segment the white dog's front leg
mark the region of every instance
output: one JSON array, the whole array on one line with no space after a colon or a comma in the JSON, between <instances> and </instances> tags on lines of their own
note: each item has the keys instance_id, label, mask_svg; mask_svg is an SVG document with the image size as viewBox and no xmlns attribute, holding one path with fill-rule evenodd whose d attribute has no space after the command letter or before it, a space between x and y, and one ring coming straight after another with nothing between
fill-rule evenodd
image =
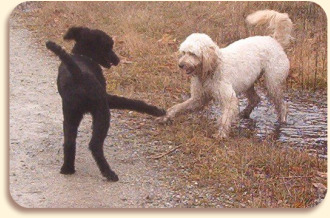
<instances>
[{"instance_id":1,"label":"white dog's front leg","mask_svg":"<svg viewBox=\"0 0 330 218\"><path fill-rule=\"evenodd\" d=\"M177 104L173 106L167 110L166 116L158 119L161 122L166 122L171 119L178 115L188 111L193 111L203 107L204 106L203 103L202 99L196 98L191 98L186 101L182 103L178 104Z\"/></svg>"},{"instance_id":2,"label":"white dog's front leg","mask_svg":"<svg viewBox=\"0 0 330 218\"><path fill-rule=\"evenodd\" d=\"M220 86L219 86L215 96L220 103L221 104L222 112L222 116L218 118L219 132L214 135L217 138L222 139L228 137L230 130L231 125L234 120L238 117L239 111L238 103L239 103L238 99L235 92L232 87L229 83L221 82Z\"/></svg>"},{"instance_id":3,"label":"white dog's front leg","mask_svg":"<svg viewBox=\"0 0 330 218\"><path fill-rule=\"evenodd\" d=\"M203 91L203 88L201 83L198 78L199 77L192 77L191 86L191 98L190 98L184 102L173 106L167 110L166 116L158 118L157 119L159 122L164 123L178 115L184 113L188 111L193 111L201 109L211 100L210 96L206 95Z\"/></svg>"}]
</instances>

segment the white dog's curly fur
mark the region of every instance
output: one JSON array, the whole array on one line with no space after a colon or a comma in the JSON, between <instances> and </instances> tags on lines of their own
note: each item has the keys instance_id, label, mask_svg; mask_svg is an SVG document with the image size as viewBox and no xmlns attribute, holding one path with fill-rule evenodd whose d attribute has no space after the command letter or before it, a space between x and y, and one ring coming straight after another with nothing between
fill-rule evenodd
<instances>
[{"instance_id":1,"label":"white dog's curly fur","mask_svg":"<svg viewBox=\"0 0 330 218\"><path fill-rule=\"evenodd\" d=\"M191 98L184 102L173 106L167 112L166 116L161 119L163 123L179 114L203 108L210 100L214 100L220 104L222 109L222 116L218 118L219 131L215 136L219 138L227 138L232 121L236 119L239 113L238 100L237 95L240 93L245 93L248 99L249 104L240 114L247 119L260 100L260 98L255 91L254 84L263 74L265 83L270 98L274 104L280 121L282 123L286 122L287 111L287 107L283 97L283 85L289 73L289 61L284 49L289 44L291 37L292 23L288 15L270 10L264 10L258 11L248 16L246 20L249 25L259 25L268 23L274 34L271 36L257 36L251 37L237 41L225 48L220 49L208 35L200 33L190 34L180 46L179 67L185 70L187 74L192 74L191 85Z\"/></svg>"}]
</instances>

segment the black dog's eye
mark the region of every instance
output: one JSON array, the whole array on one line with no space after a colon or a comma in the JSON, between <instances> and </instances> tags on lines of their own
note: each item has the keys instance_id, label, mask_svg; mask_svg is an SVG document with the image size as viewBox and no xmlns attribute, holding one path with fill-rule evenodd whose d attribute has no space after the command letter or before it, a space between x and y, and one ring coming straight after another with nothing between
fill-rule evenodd
<instances>
[{"instance_id":1,"label":"black dog's eye","mask_svg":"<svg viewBox=\"0 0 330 218\"><path fill-rule=\"evenodd\" d=\"M106 46L107 50L113 50L113 44L107 44Z\"/></svg>"},{"instance_id":2,"label":"black dog's eye","mask_svg":"<svg viewBox=\"0 0 330 218\"><path fill-rule=\"evenodd\" d=\"M109 44L102 45L105 47L103 49L108 52L112 50L112 46L110 44Z\"/></svg>"}]
</instances>

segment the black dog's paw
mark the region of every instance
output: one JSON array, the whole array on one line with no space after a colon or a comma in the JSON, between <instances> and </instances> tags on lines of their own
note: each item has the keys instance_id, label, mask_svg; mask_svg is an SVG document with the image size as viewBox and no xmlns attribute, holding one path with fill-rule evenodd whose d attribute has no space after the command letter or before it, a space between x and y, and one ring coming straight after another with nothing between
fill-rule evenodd
<instances>
[{"instance_id":1,"label":"black dog's paw","mask_svg":"<svg viewBox=\"0 0 330 218\"><path fill-rule=\"evenodd\" d=\"M161 117L166 115L166 110L159 108L155 106L153 106L145 113L147 113L153 116L157 117Z\"/></svg>"},{"instance_id":2,"label":"black dog's paw","mask_svg":"<svg viewBox=\"0 0 330 218\"><path fill-rule=\"evenodd\" d=\"M62 167L60 171L61 174L70 175L75 173L75 169L72 167L62 166Z\"/></svg>"},{"instance_id":3,"label":"black dog's paw","mask_svg":"<svg viewBox=\"0 0 330 218\"><path fill-rule=\"evenodd\" d=\"M116 182L120 179L119 178L116 174L116 172L115 174L112 170L107 176L106 174L106 177L108 181Z\"/></svg>"},{"instance_id":4,"label":"black dog's paw","mask_svg":"<svg viewBox=\"0 0 330 218\"><path fill-rule=\"evenodd\" d=\"M156 110L155 108L154 116L161 117L161 116L165 116L166 114L166 110L157 108Z\"/></svg>"}]
</instances>

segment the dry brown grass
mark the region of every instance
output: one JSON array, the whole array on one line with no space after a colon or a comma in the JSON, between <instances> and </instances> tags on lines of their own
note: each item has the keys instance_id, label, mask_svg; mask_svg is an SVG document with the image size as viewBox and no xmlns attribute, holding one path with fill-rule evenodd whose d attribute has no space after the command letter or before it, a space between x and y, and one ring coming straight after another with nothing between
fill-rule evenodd
<instances>
[{"instance_id":1,"label":"dry brown grass","mask_svg":"<svg viewBox=\"0 0 330 218\"><path fill-rule=\"evenodd\" d=\"M182 100L182 93L189 93L189 79L178 70L176 52L179 44L192 32L205 32L221 46L225 46L232 42L252 34L245 28L244 17L255 10L267 8L289 13L293 21L295 42L288 52L291 62L291 76L287 86L294 88L315 89L325 89L327 77L327 35L325 14L316 4L305 2L162 2L41 2L39 10L24 15L14 12L13 15L25 19L29 16L29 22L25 22L26 27L34 31L42 44L47 39L52 39L69 48L73 43L61 41L62 35L71 25L79 25L102 29L116 39L115 50L121 57L122 63L106 72L109 92L144 99L151 103L167 108ZM159 162L175 173L177 186L183 185L198 181L199 186L203 186L213 190L216 196L223 199L223 195L229 196L231 203L229 207L309 207L315 205L315 200L319 198L320 193L315 184L326 184L326 179L316 176L318 172L326 172L326 162L308 154L308 151L298 151L276 143L272 140L258 141L252 138L241 138L235 133L230 140L219 143L210 137L215 129L204 115L195 114L179 118L170 126L156 126L151 138L163 142L159 149L166 151L169 140L174 146L181 145L179 151L166 156ZM144 128L151 129L151 124L147 124Z\"/></svg>"},{"instance_id":2,"label":"dry brown grass","mask_svg":"<svg viewBox=\"0 0 330 218\"><path fill-rule=\"evenodd\" d=\"M239 39L256 33L265 34L265 30L253 31L247 29L243 19L250 13L256 10L267 8L289 13L294 25L294 31L293 35L296 39L288 52L291 62L291 70L288 85L293 88L312 89L325 89L327 82L327 29L326 16L322 9L313 3L307 2L193 2L81 2L48 2L40 3L41 7L38 12L33 12L34 22L28 26L37 31L41 40L52 39L62 43L61 37L68 27L74 25L79 25L102 29L117 38L116 50L126 62L134 62L112 70L119 73L111 76L112 86L109 86L110 91L134 86L136 91L144 91L146 87L155 92L163 91L167 89L182 89L183 83L187 86L185 81L176 65L177 60L175 53L180 42L192 32L204 32L211 36L220 46L225 46ZM72 44L66 43L67 48Z\"/></svg>"},{"instance_id":3,"label":"dry brown grass","mask_svg":"<svg viewBox=\"0 0 330 218\"><path fill-rule=\"evenodd\" d=\"M204 115L195 114L179 118L172 125L158 126L153 139L165 142L172 142L171 147L181 145L179 152L164 157L163 163L176 178L178 187L193 185L197 182L197 187L211 189L219 199L224 199L225 207L274 208L300 207L304 208L314 206L324 190L316 189L314 185L320 183L327 186L326 178L319 177L318 173L327 171L326 161L310 155L307 150L297 150L286 145L275 142L271 137L261 141L253 138L242 138L239 133L233 133L229 139L219 142L210 137L216 130L215 126L210 125L210 120ZM164 145L162 153L170 149Z\"/></svg>"}]
</instances>

